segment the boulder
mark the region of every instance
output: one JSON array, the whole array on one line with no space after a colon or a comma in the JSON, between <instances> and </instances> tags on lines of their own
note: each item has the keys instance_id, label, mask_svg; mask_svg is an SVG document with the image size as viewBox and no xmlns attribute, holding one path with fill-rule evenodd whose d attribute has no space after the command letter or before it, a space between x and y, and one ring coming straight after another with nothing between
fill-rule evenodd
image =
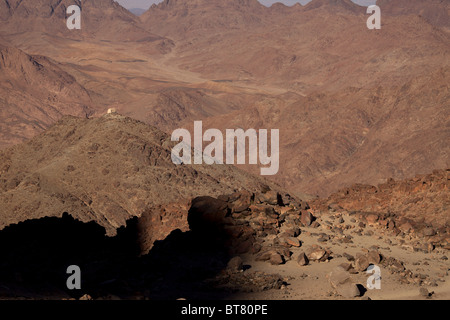
<instances>
[{"instance_id":1,"label":"boulder","mask_svg":"<svg viewBox=\"0 0 450 320\"><path fill-rule=\"evenodd\" d=\"M275 191L274 191L271 190L264 193L258 193L255 200L260 203L266 203L272 205L276 205L280 203L278 202L282 202L278 200L281 200L281 196Z\"/></svg>"},{"instance_id":2,"label":"boulder","mask_svg":"<svg viewBox=\"0 0 450 320\"><path fill-rule=\"evenodd\" d=\"M278 242L279 244L284 246L287 247L299 247L301 246L301 242L296 238L294 237L290 237L288 234L284 233L277 238L275 238Z\"/></svg>"},{"instance_id":3,"label":"boulder","mask_svg":"<svg viewBox=\"0 0 450 320\"><path fill-rule=\"evenodd\" d=\"M266 261L270 260L272 255L275 252L271 251L263 250L265 251L261 251L256 257L255 260L258 261Z\"/></svg>"},{"instance_id":4,"label":"boulder","mask_svg":"<svg viewBox=\"0 0 450 320\"><path fill-rule=\"evenodd\" d=\"M307 227L310 226L314 219L314 218L310 212L308 211L301 211L300 220L303 226Z\"/></svg>"},{"instance_id":5,"label":"boulder","mask_svg":"<svg viewBox=\"0 0 450 320\"><path fill-rule=\"evenodd\" d=\"M317 246L313 246L306 253L309 260L314 261L323 261L324 259L327 255L327 251L321 247Z\"/></svg>"},{"instance_id":6,"label":"boulder","mask_svg":"<svg viewBox=\"0 0 450 320\"><path fill-rule=\"evenodd\" d=\"M294 247L301 247L301 243L297 238L293 237L287 237L286 240L286 242L290 245Z\"/></svg>"},{"instance_id":7,"label":"boulder","mask_svg":"<svg viewBox=\"0 0 450 320\"><path fill-rule=\"evenodd\" d=\"M379 264L381 260L381 256L379 252L374 250L370 251L369 252L367 255L367 259L368 257L369 264Z\"/></svg>"},{"instance_id":8,"label":"boulder","mask_svg":"<svg viewBox=\"0 0 450 320\"><path fill-rule=\"evenodd\" d=\"M304 266L309 264L309 260L304 252L301 252L297 259L297 263L301 266Z\"/></svg>"},{"instance_id":9,"label":"boulder","mask_svg":"<svg viewBox=\"0 0 450 320\"><path fill-rule=\"evenodd\" d=\"M243 270L243 261L241 257L237 256L236 256L229 261L227 265L227 270L233 272L239 272Z\"/></svg>"},{"instance_id":10,"label":"boulder","mask_svg":"<svg viewBox=\"0 0 450 320\"><path fill-rule=\"evenodd\" d=\"M370 263L368 257L364 255L360 255L360 256L356 258L355 263L355 269L358 271L364 271L369 267Z\"/></svg>"},{"instance_id":11,"label":"boulder","mask_svg":"<svg viewBox=\"0 0 450 320\"><path fill-rule=\"evenodd\" d=\"M343 268L338 266L338 267L334 268L332 272L328 276L329 281L331 285L336 291L337 293L345 298L350 299L356 297L360 297L361 293L358 287L352 280L347 272Z\"/></svg>"},{"instance_id":12,"label":"boulder","mask_svg":"<svg viewBox=\"0 0 450 320\"><path fill-rule=\"evenodd\" d=\"M372 225L376 223L379 219L379 216L378 215L373 213L374 214L369 214L366 216L366 220L368 224L372 224Z\"/></svg>"},{"instance_id":13,"label":"boulder","mask_svg":"<svg viewBox=\"0 0 450 320\"><path fill-rule=\"evenodd\" d=\"M399 230L405 233L409 233L413 228L412 224L409 222L405 222L403 223L399 226Z\"/></svg>"},{"instance_id":14,"label":"boulder","mask_svg":"<svg viewBox=\"0 0 450 320\"><path fill-rule=\"evenodd\" d=\"M229 206L232 211L232 213L240 213L245 211L248 210L251 204L252 195L250 192L246 191L241 191L243 192L238 193L237 199L230 203Z\"/></svg>"},{"instance_id":15,"label":"boulder","mask_svg":"<svg viewBox=\"0 0 450 320\"><path fill-rule=\"evenodd\" d=\"M93 299L89 294L84 294L83 296L79 298L79 300L84 301L94 300Z\"/></svg>"},{"instance_id":16,"label":"boulder","mask_svg":"<svg viewBox=\"0 0 450 320\"><path fill-rule=\"evenodd\" d=\"M283 256L278 253L272 253L269 260L272 265L280 265L284 263L285 262Z\"/></svg>"}]
</instances>

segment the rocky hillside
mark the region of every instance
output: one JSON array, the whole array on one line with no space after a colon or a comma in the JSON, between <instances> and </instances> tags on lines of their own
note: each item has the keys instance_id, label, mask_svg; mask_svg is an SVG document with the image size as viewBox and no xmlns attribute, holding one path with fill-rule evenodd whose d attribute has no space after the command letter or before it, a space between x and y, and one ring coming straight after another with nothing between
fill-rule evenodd
<instances>
[{"instance_id":1,"label":"rocky hillside","mask_svg":"<svg viewBox=\"0 0 450 320\"><path fill-rule=\"evenodd\" d=\"M94 113L89 92L70 75L62 69L58 63L42 56L35 56L29 55L18 49L10 47L0 46L0 148L19 143L34 136L50 126L64 115L70 115L86 117Z\"/></svg>"},{"instance_id":2,"label":"rocky hillside","mask_svg":"<svg viewBox=\"0 0 450 320\"><path fill-rule=\"evenodd\" d=\"M450 197L449 191L450 183L449 169L445 170L437 170L430 174L417 176L411 179L399 181L389 178L387 182L377 186L361 185L355 185L341 190L331 195L326 199L313 201L311 203L312 207L319 212L325 212L329 210L350 212L361 217L369 223L388 230L394 234L405 233L417 239L424 238L428 243L445 247L449 250L450 219L449 215ZM416 244L421 246L420 239Z\"/></svg>"},{"instance_id":3,"label":"rocky hillside","mask_svg":"<svg viewBox=\"0 0 450 320\"><path fill-rule=\"evenodd\" d=\"M442 0L429 0L425 6L424 2L419 0L378 0L376 4L382 8L384 14L396 16L403 15L413 15L421 17L431 24L437 27L443 27L450 31L450 25L449 12L448 8L449 4L448 1Z\"/></svg>"},{"instance_id":4,"label":"rocky hillside","mask_svg":"<svg viewBox=\"0 0 450 320\"><path fill-rule=\"evenodd\" d=\"M176 144L170 141L170 136L141 122L114 113L95 119L85 119L67 116L43 133L25 143L1 152L0 190L1 228L27 220L48 217L61 217L65 211L76 219L83 222L93 221L105 228L108 235L113 235L132 218L141 216L145 211L174 203L187 203L196 196L215 196L244 189L255 192L267 183L231 166L178 166L172 163L170 147Z\"/></svg>"},{"instance_id":5,"label":"rocky hillside","mask_svg":"<svg viewBox=\"0 0 450 320\"><path fill-rule=\"evenodd\" d=\"M56 37L61 37L73 39L90 39L95 38L100 40L117 41L141 41L154 42L163 41L163 38L147 32L141 28L139 21L136 16L112 0L77 0L73 1L65 0L2 0L0 3L0 30L7 35L35 32L39 32ZM82 25L81 30L69 30L66 26L66 19L70 16L66 12L69 5L76 5L80 7L82 11L81 21Z\"/></svg>"}]
</instances>

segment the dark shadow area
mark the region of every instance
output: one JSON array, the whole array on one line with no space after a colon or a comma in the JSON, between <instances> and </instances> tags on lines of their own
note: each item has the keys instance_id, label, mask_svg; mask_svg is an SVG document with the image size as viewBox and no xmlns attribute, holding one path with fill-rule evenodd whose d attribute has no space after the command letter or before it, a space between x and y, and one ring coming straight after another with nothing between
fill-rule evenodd
<instances>
[{"instance_id":1,"label":"dark shadow area","mask_svg":"<svg viewBox=\"0 0 450 320\"><path fill-rule=\"evenodd\" d=\"M364 296L364 295L367 291L367 289L361 284L357 284L357 286L360 292L360 296Z\"/></svg>"},{"instance_id":2,"label":"dark shadow area","mask_svg":"<svg viewBox=\"0 0 450 320\"><path fill-rule=\"evenodd\" d=\"M145 287L149 289L148 295L152 299L175 299L179 298L200 299L224 299L228 293L213 288L208 280L213 278L226 268L227 264L231 257L230 236L226 229L226 217L231 213L225 202L209 197L200 197L193 200L188 216L188 220L190 231L184 232L177 229L162 241L156 241L150 253L142 258L142 267L146 268L140 272L145 278Z\"/></svg>"},{"instance_id":3,"label":"dark shadow area","mask_svg":"<svg viewBox=\"0 0 450 320\"><path fill-rule=\"evenodd\" d=\"M121 228L115 238L109 238L105 236L105 230L94 222L84 223L77 221L65 213L62 218L45 218L27 221L6 228L0 232L0 268L1 294L6 295L11 291L18 295L43 297L61 294L77 297L91 287L115 277L120 276L125 261L130 261L137 256L138 248L135 239L134 227L135 221L131 220L126 228ZM69 265L78 265L82 271L82 290L67 290L66 281L70 274L65 273Z\"/></svg>"},{"instance_id":4,"label":"dark shadow area","mask_svg":"<svg viewBox=\"0 0 450 320\"><path fill-rule=\"evenodd\" d=\"M104 229L93 222L83 223L75 220L67 213L61 218L46 218L28 221L7 227L0 232L0 298L14 298L18 297L42 299L78 298L87 293L95 299L118 297L125 299L175 299L179 298L198 299L221 299L226 297L228 293L213 288L208 280L214 277L224 270L231 256L228 238L222 219L226 217L228 209L223 207L219 219L210 209L205 215L204 206L197 207L195 200L188 216L191 231L185 232L176 229L164 240L156 242L149 254L140 257L137 233L138 219L129 220L126 228L119 229L117 236L112 238L106 237ZM65 283L70 275L65 272L70 265L78 265L81 270L81 290L68 290Z\"/></svg>"}]
</instances>

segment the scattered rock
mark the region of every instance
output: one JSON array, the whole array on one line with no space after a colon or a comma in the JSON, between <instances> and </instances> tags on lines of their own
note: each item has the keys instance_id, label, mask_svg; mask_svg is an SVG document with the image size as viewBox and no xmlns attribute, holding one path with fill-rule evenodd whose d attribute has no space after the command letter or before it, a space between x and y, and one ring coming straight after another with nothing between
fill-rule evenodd
<instances>
[{"instance_id":1,"label":"scattered rock","mask_svg":"<svg viewBox=\"0 0 450 320\"><path fill-rule=\"evenodd\" d=\"M430 297L430 293L429 292L426 288L422 287L419 290L419 294L424 297L428 297L426 298Z\"/></svg>"},{"instance_id":2,"label":"scattered rock","mask_svg":"<svg viewBox=\"0 0 450 320\"><path fill-rule=\"evenodd\" d=\"M316 245L314 245L308 250L307 250L306 254L309 260L312 261L325 261L329 256L331 254L321 247Z\"/></svg>"},{"instance_id":3,"label":"scattered rock","mask_svg":"<svg viewBox=\"0 0 450 320\"><path fill-rule=\"evenodd\" d=\"M355 263L355 269L358 271L364 271L369 267L370 263L368 257L364 255L360 255L360 256L356 258Z\"/></svg>"},{"instance_id":4,"label":"scattered rock","mask_svg":"<svg viewBox=\"0 0 450 320\"><path fill-rule=\"evenodd\" d=\"M283 257L283 256L278 253L272 253L269 260L272 265L280 265L286 262Z\"/></svg>"},{"instance_id":5,"label":"scattered rock","mask_svg":"<svg viewBox=\"0 0 450 320\"><path fill-rule=\"evenodd\" d=\"M405 233L409 233L413 227L411 223L410 222L406 222L404 223L399 226L399 230Z\"/></svg>"},{"instance_id":6,"label":"scattered rock","mask_svg":"<svg viewBox=\"0 0 450 320\"><path fill-rule=\"evenodd\" d=\"M351 255L347 253L344 253L343 256L349 261L353 261L355 260L354 256Z\"/></svg>"},{"instance_id":7,"label":"scattered rock","mask_svg":"<svg viewBox=\"0 0 450 320\"><path fill-rule=\"evenodd\" d=\"M84 301L90 300L93 300L93 298L88 294L84 294L83 296L78 299Z\"/></svg>"},{"instance_id":8,"label":"scattered rock","mask_svg":"<svg viewBox=\"0 0 450 320\"><path fill-rule=\"evenodd\" d=\"M376 214L370 214L366 216L366 220L368 224L374 224L379 220L379 216Z\"/></svg>"},{"instance_id":9,"label":"scattered rock","mask_svg":"<svg viewBox=\"0 0 450 320\"><path fill-rule=\"evenodd\" d=\"M328 276L329 281L332 287L336 289L337 293L345 298L349 299L361 296L361 293L358 286L354 283L352 281L348 273L344 269L340 267L336 267Z\"/></svg>"},{"instance_id":10,"label":"scattered rock","mask_svg":"<svg viewBox=\"0 0 450 320\"><path fill-rule=\"evenodd\" d=\"M433 228L425 228L422 232L423 235L426 236L433 236L437 233L436 232Z\"/></svg>"},{"instance_id":11,"label":"scattered rock","mask_svg":"<svg viewBox=\"0 0 450 320\"><path fill-rule=\"evenodd\" d=\"M286 242L290 245L294 247L299 247L301 246L301 242L296 238L292 237L289 237L285 238Z\"/></svg>"},{"instance_id":12,"label":"scattered rock","mask_svg":"<svg viewBox=\"0 0 450 320\"><path fill-rule=\"evenodd\" d=\"M264 193L261 193L257 194L256 199L257 202L260 203L266 203L271 205L275 205L280 204L281 196L275 191L274 191L271 190Z\"/></svg>"},{"instance_id":13,"label":"scattered rock","mask_svg":"<svg viewBox=\"0 0 450 320\"><path fill-rule=\"evenodd\" d=\"M371 264L379 264L381 260L381 256L379 252L377 251L370 251L367 255L367 257L370 265Z\"/></svg>"},{"instance_id":14,"label":"scattered rock","mask_svg":"<svg viewBox=\"0 0 450 320\"><path fill-rule=\"evenodd\" d=\"M229 261L227 265L227 270L228 270L232 272L239 272L243 270L243 261L241 257L237 256L236 256Z\"/></svg>"},{"instance_id":15,"label":"scattered rock","mask_svg":"<svg viewBox=\"0 0 450 320\"><path fill-rule=\"evenodd\" d=\"M403 264L399 261L395 259L393 259L389 265L391 269L395 272L400 272L405 270L405 268Z\"/></svg>"},{"instance_id":16,"label":"scattered rock","mask_svg":"<svg viewBox=\"0 0 450 320\"><path fill-rule=\"evenodd\" d=\"M297 259L297 263L301 266L304 266L309 264L309 260L305 253L303 252L301 252Z\"/></svg>"},{"instance_id":17,"label":"scattered rock","mask_svg":"<svg viewBox=\"0 0 450 320\"><path fill-rule=\"evenodd\" d=\"M312 215L309 211L301 211L300 222L301 220L302 225L306 227L310 226L313 221L314 217Z\"/></svg>"},{"instance_id":18,"label":"scattered rock","mask_svg":"<svg viewBox=\"0 0 450 320\"><path fill-rule=\"evenodd\" d=\"M310 227L314 228L318 228L320 225L320 223L316 220L311 223Z\"/></svg>"}]
</instances>

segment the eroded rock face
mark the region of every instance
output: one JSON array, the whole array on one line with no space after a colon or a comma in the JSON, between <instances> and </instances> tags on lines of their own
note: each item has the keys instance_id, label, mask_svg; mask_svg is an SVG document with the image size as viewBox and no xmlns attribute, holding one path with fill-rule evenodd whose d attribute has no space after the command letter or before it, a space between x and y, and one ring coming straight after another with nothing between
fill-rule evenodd
<instances>
[{"instance_id":1,"label":"eroded rock face","mask_svg":"<svg viewBox=\"0 0 450 320\"><path fill-rule=\"evenodd\" d=\"M290 259L291 254L289 249L293 247L301 247L301 242L296 238L300 233L300 229L291 227L291 222L297 220L300 212L297 205L292 201L290 210L279 210L284 207L270 205L272 198L267 196L266 200L254 200L256 195L245 190L217 197L206 196L194 198L188 204L166 207L159 213L155 211L148 211L139 220L141 243L144 254L150 250L154 241L163 239L165 235L176 229L184 231L190 230L200 237L202 241L215 243L219 246L224 247L231 255L249 253L258 254L257 259L264 261L269 261L274 264L281 264ZM277 235L274 239L274 247L262 247L263 240L269 234ZM246 209L237 213L235 212L236 202L240 203L243 198L247 199ZM285 211L282 215L276 212ZM280 233L284 228L288 231ZM319 259L326 255L325 251ZM274 194L280 196L279 192Z\"/></svg>"}]
</instances>

